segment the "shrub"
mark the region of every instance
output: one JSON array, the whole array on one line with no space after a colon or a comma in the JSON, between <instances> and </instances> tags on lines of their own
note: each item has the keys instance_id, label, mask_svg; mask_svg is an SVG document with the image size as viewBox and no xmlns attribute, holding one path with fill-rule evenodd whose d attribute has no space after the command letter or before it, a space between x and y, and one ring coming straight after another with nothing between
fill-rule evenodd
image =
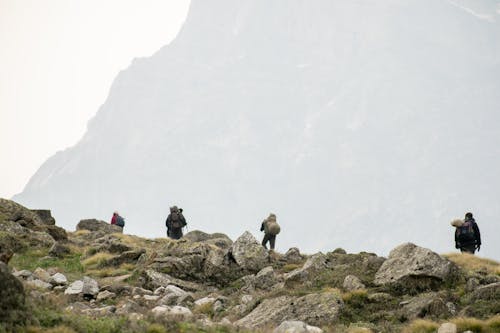
<instances>
[{"instance_id":1,"label":"shrub","mask_svg":"<svg viewBox=\"0 0 500 333\"><path fill-rule=\"evenodd\" d=\"M477 333L488 332L487 327L485 322L475 318L466 317L463 317L459 318L455 318L450 321L454 323L457 325L457 331L462 332L469 330L474 332Z\"/></svg>"},{"instance_id":2,"label":"shrub","mask_svg":"<svg viewBox=\"0 0 500 333\"><path fill-rule=\"evenodd\" d=\"M159 324L157 324L155 323L148 326L146 333L166 333L167 331L165 327Z\"/></svg>"}]
</instances>

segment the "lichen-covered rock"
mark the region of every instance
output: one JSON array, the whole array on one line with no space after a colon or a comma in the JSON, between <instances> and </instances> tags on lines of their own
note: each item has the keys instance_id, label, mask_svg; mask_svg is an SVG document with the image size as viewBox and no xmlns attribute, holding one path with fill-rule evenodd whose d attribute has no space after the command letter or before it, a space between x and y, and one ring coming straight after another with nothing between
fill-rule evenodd
<instances>
[{"instance_id":1,"label":"lichen-covered rock","mask_svg":"<svg viewBox=\"0 0 500 333\"><path fill-rule=\"evenodd\" d=\"M282 322L288 320L299 320L317 326L332 324L336 321L343 306L343 301L337 293L333 292L327 292L318 294L311 294L301 297L284 296L263 300L251 313L234 323L238 326L254 329L261 328L270 325L278 325Z\"/></svg>"},{"instance_id":2,"label":"lichen-covered rock","mask_svg":"<svg viewBox=\"0 0 500 333\"><path fill-rule=\"evenodd\" d=\"M68 281L66 277L66 276L61 273L57 273L53 275L52 275L49 281L52 285L59 286L59 285L62 286L67 285Z\"/></svg>"},{"instance_id":3,"label":"lichen-covered rock","mask_svg":"<svg viewBox=\"0 0 500 333\"><path fill-rule=\"evenodd\" d=\"M82 280L78 280L71 283L69 287L65 291L65 295L76 295L80 296L84 298L95 298L99 291L98 283L95 280L85 276Z\"/></svg>"},{"instance_id":4,"label":"lichen-covered rock","mask_svg":"<svg viewBox=\"0 0 500 333\"><path fill-rule=\"evenodd\" d=\"M210 234L197 230L195 230L188 233L182 237L193 242L203 242L209 244L211 244L223 249L228 249L233 243L231 239L226 235L222 233L216 233Z\"/></svg>"},{"instance_id":5,"label":"lichen-covered rock","mask_svg":"<svg viewBox=\"0 0 500 333\"><path fill-rule=\"evenodd\" d=\"M304 260L304 256L302 255L301 254L299 249L295 247L291 247L283 256L283 260L288 263L291 264L296 264L301 262Z\"/></svg>"},{"instance_id":6,"label":"lichen-covered rock","mask_svg":"<svg viewBox=\"0 0 500 333\"><path fill-rule=\"evenodd\" d=\"M23 325L25 322L27 317L27 313L24 290L22 283L13 275L10 272L8 268L4 263L0 262L0 322L8 328L15 324Z\"/></svg>"},{"instance_id":7,"label":"lichen-covered rock","mask_svg":"<svg viewBox=\"0 0 500 333\"><path fill-rule=\"evenodd\" d=\"M65 229L62 228L54 225L47 225L46 228L46 232L56 241L67 241L68 239L68 237Z\"/></svg>"},{"instance_id":8,"label":"lichen-covered rock","mask_svg":"<svg viewBox=\"0 0 500 333\"><path fill-rule=\"evenodd\" d=\"M31 211L37 215L45 225L55 225L56 223L55 219L53 218L51 214L51 210L43 209L31 209Z\"/></svg>"},{"instance_id":9,"label":"lichen-covered rock","mask_svg":"<svg viewBox=\"0 0 500 333\"><path fill-rule=\"evenodd\" d=\"M357 277L353 275L349 275L345 277L343 285L343 288L349 291L357 290L366 288L365 287L365 286L358 277Z\"/></svg>"},{"instance_id":10,"label":"lichen-covered rock","mask_svg":"<svg viewBox=\"0 0 500 333\"><path fill-rule=\"evenodd\" d=\"M52 246L49 251L48 254L51 256L61 258L71 253L71 252L70 248L66 245L56 241Z\"/></svg>"},{"instance_id":11,"label":"lichen-covered rock","mask_svg":"<svg viewBox=\"0 0 500 333\"><path fill-rule=\"evenodd\" d=\"M161 273L156 271L152 269L148 269L143 272L141 276L143 283L144 288L153 290L160 287L165 287L169 285L173 285L181 288L187 291L201 291L205 290L210 289L200 284L175 278L167 274Z\"/></svg>"},{"instance_id":12,"label":"lichen-covered rock","mask_svg":"<svg viewBox=\"0 0 500 333\"><path fill-rule=\"evenodd\" d=\"M285 287L291 287L302 284L307 281L311 281L314 276L318 274L326 268L326 256L320 252L315 254L308 259L303 266L285 274Z\"/></svg>"},{"instance_id":13,"label":"lichen-covered rock","mask_svg":"<svg viewBox=\"0 0 500 333\"><path fill-rule=\"evenodd\" d=\"M276 329L274 329L273 333L321 333L324 331L323 330L317 327L308 325L305 323L301 321L295 321L291 320L289 321L285 321L280 324Z\"/></svg>"},{"instance_id":14,"label":"lichen-covered rock","mask_svg":"<svg viewBox=\"0 0 500 333\"><path fill-rule=\"evenodd\" d=\"M407 302L402 306L401 313L403 317L407 319L412 320L419 318L429 317L434 318L449 318L452 314L444 299L435 293L429 293L427 294L423 294L413 298Z\"/></svg>"},{"instance_id":15,"label":"lichen-covered rock","mask_svg":"<svg viewBox=\"0 0 500 333\"><path fill-rule=\"evenodd\" d=\"M255 275L254 284L255 288L261 289L264 290L270 290L278 281L276 275L272 266L269 266L264 268Z\"/></svg>"},{"instance_id":16,"label":"lichen-covered rock","mask_svg":"<svg viewBox=\"0 0 500 333\"><path fill-rule=\"evenodd\" d=\"M92 232L94 238L99 238L104 236L108 234L117 233L122 233L123 229L115 225L111 225L111 224L104 221L99 220L95 219L84 219L79 222L76 227L76 230L88 230Z\"/></svg>"},{"instance_id":17,"label":"lichen-covered rock","mask_svg":"<svg viewBox=\"0 0 500 333\"><path fill-rule=\"evenodd\" d=\"M266 266L269 262L269 255L265 248L258 242L250 232L245 231L232 245L229 250L230 256L234 259L238 266L247 271L252 272L257 272Z\"/></svg>"},{"instance_id":18,"label":"lichen-covered rock","mask_svg":"<svg viewBox=\"0 0 500 333\"><path fill-rule=\"evenodd\" d=\"M411 243L405 243L392 250L388 258L382 265L376 274L374 282L378 285L392 286L396 291L413 293L438 287L444 282L452 283L458 279L459 271L455 264L428 249L417 246Z\"/></svg>"},{"instance_id":19,"label":"lichen-covered rock","mask_svg":"<svg viewBox=\"0 0 500 333\"><path fill-rule=\"evenodd\" d=\"M500 282L496 282L498 283L494 283L478 287L472 294L471 297L474 300L500 300Z\"/></svg>"}]
</instances>

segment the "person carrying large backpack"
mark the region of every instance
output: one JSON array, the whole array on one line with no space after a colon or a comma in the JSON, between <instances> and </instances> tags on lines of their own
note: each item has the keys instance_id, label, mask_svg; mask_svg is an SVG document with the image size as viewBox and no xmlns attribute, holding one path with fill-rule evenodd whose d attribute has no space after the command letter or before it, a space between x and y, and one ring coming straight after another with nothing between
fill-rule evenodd
<instances>
[{"instance_id":1,"label":"person carrying large backpack","mask_svg":"<svg viewBox=\"0 0 500 333\"><path fill-rule=\"evenodd\" d=\"M174 207L170 207L170 213L167 218L166 221L167 232L167 236L173 239L180 239L183 235L182 228L187 225L186 221L182 213L182 209L180 209L176 206L172 206Z\"/></svg>"},{"instance_id":2,"label":"person carrying large backpack","mask_svg":"<svg viewBox=\"0 0 500 333\"><path fill-rule=\"evenodd\" d=\"M470 212L465 214L465 220L456 220L452 222L452 225L456 227L455 234L455 247L463 252L474 254L476 249L478 251L480 250L481 242L480 232L477 223L476 223L472 213Z\"/></svg>"},{"instance_id":3,"label":"person carrying large backpack","mask_svg":"<svg viewBox=\"0 0 500 333\"><path fill-rule=\"evenodd\" d=\"M125 219L121 216L119 214L116 210L113 214L110 224L118 226L122 228L123 229L125 225Z\"/></svg>"},{"instance_id":4,"label":"person carrying large backpack","mask_svg":"<svg viewBox=\"0 0 500 333\"><path fill-rule=\"evenodd\" d=\"M280 230L280 226L279 225L276 221L276 215L272 213L270 213L269 217L262 222L261 226L260 231L264 231L264 237L262 241L262 245L267 249L266 245L269 241L271 250L274 250L275 246L276 235L279 234Z\"/></svg>"}]
</instances>

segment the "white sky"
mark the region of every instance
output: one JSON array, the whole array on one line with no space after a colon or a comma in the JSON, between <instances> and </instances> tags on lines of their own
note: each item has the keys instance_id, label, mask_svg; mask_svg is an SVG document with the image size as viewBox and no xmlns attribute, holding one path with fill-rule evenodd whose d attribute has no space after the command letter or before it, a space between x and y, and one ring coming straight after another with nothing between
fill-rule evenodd
<instances>
[{"instance_id":1,"label":"white sky","mask_svg":"<svg viewBox=\"0 0 500 333\"><path fill-rule=\"evenodd\" d=\"M81 138L86 129L87 122L104 102L112 82L120 70L127 68L134 57L149 56L173 39L184 21L190 0L0 0L0 197L8 198L21 191L30 178L44 161L56 152L73 145Z\"/></svg>"}]
</instances>

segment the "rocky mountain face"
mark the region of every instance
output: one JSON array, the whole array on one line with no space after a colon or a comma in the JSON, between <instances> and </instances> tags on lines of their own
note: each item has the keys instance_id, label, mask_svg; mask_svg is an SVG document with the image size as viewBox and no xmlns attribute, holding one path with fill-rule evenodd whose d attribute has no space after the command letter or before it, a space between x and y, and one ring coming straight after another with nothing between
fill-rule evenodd
<instances>
[{"instance_id":1,"label":"rocky mountain face","mask_svg":"<svg viewBox=\"0 0 500 333\"><path fill-rule=\"evenodd\" d=\"M471 328L478 332L494 332L500 326L500 264L466 254L456 263L429 250L410 243L400 244L385 258L372 253L349 253L339 248L330 252L307 255L294 247L283 253L265 250L247 231L233 242L226 234L191 231L179 240L161 239L146 239L122 233L122 229L94 219L81 220L76 232L65 232L65 238L54 236L28 208L4 199L0 204L0 297L0 332L244 332L249 331L272 332L424 332L457 332L463 332Z\"/></svg>"},{"instance_id":2,"label":"rocky mountain face","mask_svg":"<svg viewBox=\"0 0 500 333\"><path fill-rule=\"evenodd\" d=\"M169 205L177 204L184 208L191 226L208 231L222 230L234 239L244 230L257 230L263 217L274 211L284 229L278 246L292 247L298 244L309 252L342 246L352 251L368 250L385 253L406 239L446 252L453 248L453 231L447 222L471 209L476 215L484 237L482 252L498 259L500 244L495 238L495 221L500 215L497 199L500 195L499 159L500 60L500 15L495 1L362 1L298 0L276 1L193 0L186 22L175 40L150 57L137 59L117 77L103 106L89 123L87 132L78 144L51 157L38 171L15 200L33 207L51 207L60 224L71 231L84 214L102 219L110 218L112 210L118 210L126 217L128 231L148 237L162 236Z\"/></svg>"}]
</instances>

